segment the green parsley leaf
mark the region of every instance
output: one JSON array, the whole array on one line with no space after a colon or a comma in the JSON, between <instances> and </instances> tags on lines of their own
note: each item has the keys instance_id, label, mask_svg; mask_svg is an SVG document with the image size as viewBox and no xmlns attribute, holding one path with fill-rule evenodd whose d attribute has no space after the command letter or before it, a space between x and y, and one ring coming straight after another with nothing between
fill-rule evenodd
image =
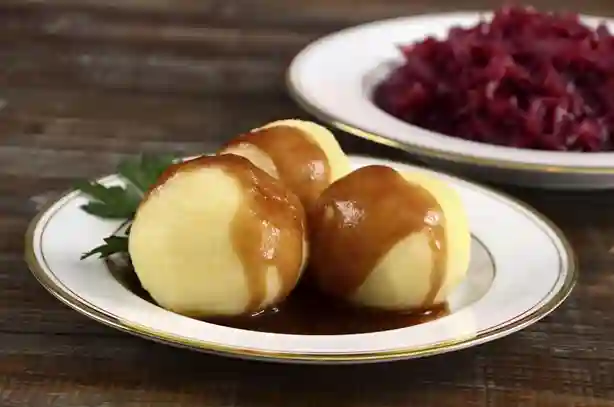
<instances>
[{"instance_id":1,"label":"green parsley leaf","mask_svg":"<svg viewBox=\"0 0 614 407\"><path fill-rule=\"evenodd\" d=\"M98 253L99 258L106 258L113 254L120 253L128 253L128 237L118 236L110 236L104 239L105 244L99 246L86 253L81 256L81 261Z\"/></svg>"},{"instance_id":2,"label":"green parsley leaf","mask_svg":"<svg viewBox=\"0 0 614 407\"><path fill-rule=\"evenodd\" d=\"M118 173L126 180L130 183L132 187L136 188L142 196L154 185L165 170L174 162L175 158L171 155L161 155L157 156L147 155L143 155L133 159L126 160L119 164L118 169Z\"/></svg>"},{"instance_id":3,"label":"green parsley leaf","mask_svg":"<svg viewBox=\"0 0 614 407\"><path fill-rule=\"evenodd\" d=\"M96 182L88 182L82 181L77 183L76 187L91 198L90 202L82 206L83 210L90 214L103 218L114 219L129 219L133 218L144 194L153 186L164 171L174 162L175 158L171 155L154 156L150 155L143 155L135 158L127 159L118 165L118 174L127 181L127 186L115 186L107 187Z\"/></svg>"},{"instance_id":4,"label":"green parsley leaf","mask_svg":"<svg viewBox=\"0 0 614 407\"><path fill-rule=\"evenodd\" d=\"M157 156L147 155L142 155L121 162L118 167L118 173L126 182L127 186L112 186L108 187L96 182L79 181L76 185L77 189L89 196L90 201L80 207L86 212L102 218L113 219L125 219L130 220L134 218L138 207L146 192L154 185L165 170L176 161L173 155L161 155ZM128 237L112 235L104 239L105 243L84 254L80 259L85 259L96 254L102 259L116 253L128 253ZM129 235L129 227L125 234Z\"/></svg>"},{"instance_id":5,"label":"green parsley leaf","mask_svg":"<svg viewBox=\"0 0 614 407\"><path fill-rule=\"evenodd\" d=\"M81 181L76 183L76 187L91 198L90 202L80 206L85 212L102 218L117 219L129 219L133 217L142 197L125 187L117 186L106 187L96 182Z\"/></svg>"}]
</instances>

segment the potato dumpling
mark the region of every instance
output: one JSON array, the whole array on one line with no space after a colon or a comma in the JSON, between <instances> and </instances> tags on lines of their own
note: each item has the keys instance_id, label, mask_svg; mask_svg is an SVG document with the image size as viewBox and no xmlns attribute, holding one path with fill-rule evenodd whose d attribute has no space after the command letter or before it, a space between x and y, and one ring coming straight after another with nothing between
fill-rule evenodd
<instances>
[{"instance_id":1,"label":"potato dumpling","mask_svg":"<svg viewBox=\"0 0 614 407\"><path fill-rule=\"evenodd\" d=\"M307 211L322 192L333 182L349 173L351 169L348 157L344 153L332 133L324 127L313 122L291 119L272 122L260 128L255 129L232 140L221 150L220 154L230 153L243 156L275 178L279 179L291 189L300 199Z\"/></svg>"},{"instance_id":2,"label":"potato dumpling","mask_svg":"<svg viewBox=\"0 0 614 407\"><path fill-rule=\"evenodd\" d=\"M375 165L362 168L335 182L322 193L309 216L310 238L310 277L322 291L359 305L390 310L413 310L430 308L444 302L449 294L465 277L469 262L470 248L470 235L467 217L460 198L454 189L437 178L418 172L399 172L389 167Z\"/></svg>"},{"instance_id":3,"label":"potato dumpling","mask_svg":"<svg viewBox=\"0 0 614 407\"><path fill-rule=\"evenodd\" d=\"M277 180L255 166L245 158L229 154L221 156L205 156L171 166L141 203L132 225L129 240L129 251L135 271L142 285L159 305L176 313L199 318L250 314L269 307L283 300L296 285L302 272L306 260L305 214L298 198Z\"/></svg>"}]
</instances>

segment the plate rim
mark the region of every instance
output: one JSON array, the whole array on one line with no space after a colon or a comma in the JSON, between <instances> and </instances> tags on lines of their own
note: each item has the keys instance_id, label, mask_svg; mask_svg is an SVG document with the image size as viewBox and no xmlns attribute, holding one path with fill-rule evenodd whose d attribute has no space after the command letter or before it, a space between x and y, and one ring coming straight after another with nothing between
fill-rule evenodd
<instances>
[{"instance_id":1,"label":"plate rim","mask_svg":"<svg viewBox=\"0 0 614 407\"><path fill-rule=\"evenodd\" d=\"M534 172L555 174L608 175L614 174L614 166L593 165L579 166L581 165L551 164L524 162L506 158L492 158L487 156L475 156L463 152L449 151L445 149L424 146L408 140L400 141L355 125L319 107L302 94L293 77L301 59L314 49L325 42L358 30L398 23L404 21L409 24L416 21L432 18L471 18L475 19L493 14L491 10L462 11L420 14L381 19L351 26L320 37L307 44L295 55L285 71L285 83L288 94L298 105L308 113L327 124L337 129L372 142L390 147L416 155L465 165L484 166L500 169L527 172ZM586 14L578 14L581 19L601 21L605 21L614 25L614 18L597 16ZM393 119L402 123L410 129L430 132L439 136L452 137L445 134L428 130L393 117ZM611 155L614 163L614 151L610 152L578 153L575 154ZM485 143L472 142L475 144L498 148L509 148ZM539 153L539 150L523 149L513 149L523 151L527 153ZM574 154L567 152L560 152L560 154ZM461 138L460 141L471 142Z\"/></svg>"},{"instance_id":2,"label":"plate rim","mask_svg":"<svg viewBox=\"0 0 614 407\"><path fill-rule=\"evenodd\" d=\"M507 200L525 210L542 222L557 238L567 259L567 264L563 264L563 269L567 270L564 281L548 301L542 304L538 303L523 313L498 325L493 326L474 335L416 348L356 353L312 353L280 352L257 350L190 339L167 332L156 331L140 324L127 321L88 302L62 284L55 282L39 261L35 252L34 234L43 219L55 205L75 194L76 190L67 190L43 205L29 223L25 236L24 259L32 274L44 288L61 302L81 314L102 324L130 334L160 343L196 351L240 358L274 362L297 363L316 363L325 364L382 362L425 357L459 350L489 342L516 332L538 321L551 313L565 301L572 291L578 279L578 259L571 245L561 230L551 220L529 205L507 194L471 181L467 181L442 171L436 171L426 168L427 171L438 173L495 198L500 197ZM384 163L418 166L389 159L362 155L349 155L350 159L361 160L375 160ZM118 174L111 174L96 179L104 179Z\"/></svg>"}]
</instances>

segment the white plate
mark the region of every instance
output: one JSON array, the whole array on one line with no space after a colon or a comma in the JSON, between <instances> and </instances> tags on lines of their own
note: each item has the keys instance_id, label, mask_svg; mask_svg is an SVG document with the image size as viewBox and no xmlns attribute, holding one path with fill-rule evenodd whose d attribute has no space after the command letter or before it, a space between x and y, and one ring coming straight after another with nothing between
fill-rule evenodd
<instances>
[{"instance_id":1,"label":"white plate","mask_svg":"<svg viewBox=\"0 0 614 407\"><path fill-rule=\"evenodd\" d=\"M538 213L523 204L477 185L448 176L436 173L452 184L459 192L469 213L471 231L474 236L470 269L466 280L449 298L450 314L434 321L396 330L354 335L291 335L256 332L219 326L171 313L135 295L114 278L101 260L95 259L80 261L79 255L95 246L120 227L121 222L104 220L88 215L79 208L87 199L78 192L70 192L44 209L32 223L26 236L26 258L33 273L45 288L70 307L98 321L127 332L169 344L210 352L241 357L278 361L325 363L381 361L419 357L462 349L504 336L535 322L555 309L570 293L576 278L575 260L571 248L559 230ZM355 167L371 164L386 164L402 170L429 171L402 164L362 157L351 157ZM104 184L120 182L116 175L101 179Z\"/></svg>"},{"instance_id":2,"label":"white plate","mask_svg":"<svg viewBox=\"0 0 614 407\"><path fill-rule=\"evenodd\" d=\"M309 45L295 57L287 73L287 85L292 96L307 110L320 119L344 131L384 144L407 151L436 165L468 175L497 182L541 187L585 189L614 187L614 153L581 153L538 151L497 146L450 137L408 124L382 111L372 103L369 96L372 89L395 66L403 61L397 46L414 42L431 35L443 38L452 26L472 26L481 18L490 18L490 13L451 13L392 19L370 23L347 29L322 38ZM605 19L583 16L584 22L594 26ZM610 29L614 31L614 20L606 20Z\"/></svg>"}]
</instances>

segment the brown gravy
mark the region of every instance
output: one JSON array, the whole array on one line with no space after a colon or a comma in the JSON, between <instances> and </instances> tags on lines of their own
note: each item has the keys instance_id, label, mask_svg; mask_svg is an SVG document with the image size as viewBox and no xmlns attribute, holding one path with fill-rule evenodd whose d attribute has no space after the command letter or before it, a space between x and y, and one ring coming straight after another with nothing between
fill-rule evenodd
<instances>
[{"instance_id":1,"label":"brown gravy","mask_svg":"<svg viewBox=\"0 0 614 407\"><path fill-rule=\"evenodd\" d=\"M324 295L305 284L300 284L284 302L277 307L251 316L213 319L208 322L230 327L255 331L290 334L313 335L328 335L353 334L375 332L403 328L437 319L448 314L447 304L441 304L431 308L409 312L400 312L386 311L356 307Z\"/></svg>"},{"instance_id":2,"label":"brown gravy","mask_svg":"<svg viewBox=\"0 0 614 407\"><path fill-rule=\"evenodd\" d=\"M251 297L247 309L255 311L260 309L267 293L266 278L269 265L277 270L281 287L277 298L283 298L293 289L300 276L301 265L303 261L303 251L305 216L303 208L297 197L270 176L241 157L226 155L218 157L223 161L233 158L244 160L241 165L232 166L228 168L244 187L244 201L232 220L231 229L232 244L243 265Z\"/></svg>"},{"instance_id":3,"label":"brown gravy","mask_svg":"<svg viewBox=\"0 0 614 407\"><path fill-rule=\"evenodd\" d=\"M313 335L333 335L367 333L403 328L434 320L450 314L447 304L441 304L424 310L411 312L393 312L353 307L318 292L307 284L302 283L294 289L287 299L277 307L251 316L212 319L207 322L234 328L264 332L290 334ZM155 304L155 302L141 286L130 265L124 262L107 260L107 263L112 274L128 289L145 300Z\"/></svg>"},{"instance_id":4,"label":"brown gravy","mask_svg":"<svg viewBox=\"0 0 614 407\"><path fill-rule=\"evenodd\" d=\"M239 136L230 141L225 147L229 147L245 143L250 144L265 152L270 157L278 171L279 177L299 198L306 207L310 207L331 182L331 171L327 156L320 146L301 130L290 126L281 125L257 130Z\"/></svg>"}]
</instances>

